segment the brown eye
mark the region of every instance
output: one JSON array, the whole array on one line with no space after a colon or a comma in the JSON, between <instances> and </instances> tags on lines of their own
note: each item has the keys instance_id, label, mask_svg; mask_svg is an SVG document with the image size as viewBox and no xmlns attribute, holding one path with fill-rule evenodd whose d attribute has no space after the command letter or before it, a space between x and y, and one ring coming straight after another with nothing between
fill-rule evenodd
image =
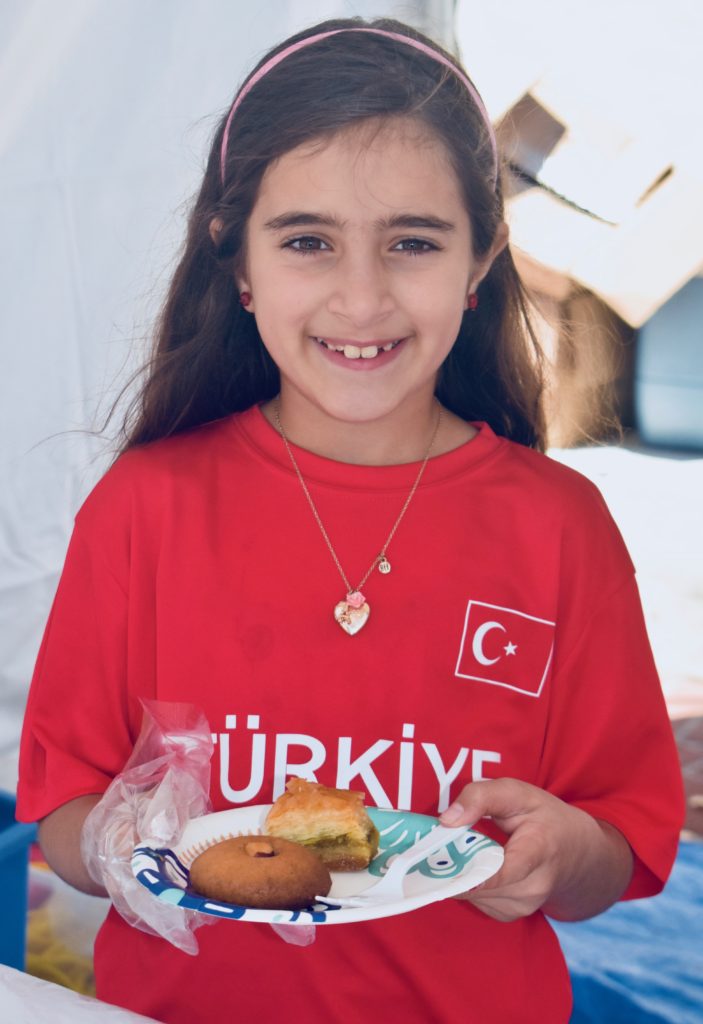
<instances>
[{"instance_id":1,"label":"brown eye","mask_svg":"<svg viewBox=\"0 0 703 1024\"><path fill-rule=\"evenodd\" d=\"M327 250L329 247L323 240L315 236L299 236L285 242L283 247L288 248L301 253L316 252Z\"/></svg>"},{"instance_id":2,"label":"brown eye","mask_svg":"<svg viewBox=\"0 0 703 1024\"><path fill-rule=\"evenodd\" d=\"M394 250L413 254L420 254L437 250L439 248L435 244L424 239L414 238L408 238L400 241L394 248Z\"/></svg>"}]
</instances>

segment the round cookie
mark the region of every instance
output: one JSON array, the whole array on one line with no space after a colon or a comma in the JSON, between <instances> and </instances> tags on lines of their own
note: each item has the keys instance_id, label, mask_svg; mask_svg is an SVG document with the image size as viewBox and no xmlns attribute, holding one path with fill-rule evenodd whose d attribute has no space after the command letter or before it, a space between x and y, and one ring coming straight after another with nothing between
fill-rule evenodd
<instances>
[{"instance_id":1,"label":"round cookie","mask_svg":"<svg viewBox=\"0 0 703 1024\"><path fill-rule=\"evenodd\" d=\"M190 869L190 885L197 892L212 899L260 909L301 909L313 903L316 895L327 895L331 887L331 876L315 852L295 843L271 836L249 835L225 840L214 845L196 858Z\"/></svg>"}]
</instances>

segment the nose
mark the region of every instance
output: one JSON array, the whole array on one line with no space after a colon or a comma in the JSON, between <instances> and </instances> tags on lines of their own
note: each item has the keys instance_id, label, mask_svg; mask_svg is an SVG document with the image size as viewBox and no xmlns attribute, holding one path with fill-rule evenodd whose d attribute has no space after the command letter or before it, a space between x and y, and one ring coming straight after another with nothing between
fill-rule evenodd
<instances>
[{"instance_id":1,"label":"nose","mask_svg":"<svg viewBox=\"0 0 703 1024\"><path fill-rule=\"evenodd\" d=\"M368 328L383 321L395 310L395 302L387 269L383 266L383 261L370 254L357 251L349 254L339 262L334 272L328 304L329 312L360 329Z\"/></svg>"}]
</instances>

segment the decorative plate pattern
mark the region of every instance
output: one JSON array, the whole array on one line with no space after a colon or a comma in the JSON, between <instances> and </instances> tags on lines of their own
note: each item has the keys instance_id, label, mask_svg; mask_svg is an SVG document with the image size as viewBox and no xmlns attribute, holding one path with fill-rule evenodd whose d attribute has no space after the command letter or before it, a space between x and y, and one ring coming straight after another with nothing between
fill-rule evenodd
<instances>
[{"instance_id":1,"label":"decorative plate pattern","mask_svg":"<svg viewBox=\"0 0 703 1024\"><path fill-rule=\"evenodd\" d=\"M403 898L364 908L341 908L317 903L302 911L256 909L210 900L189 888L189 868L199 854L220 841L240 835L263 833L263 824L271 804L226 810L191 820L174 849L162 848L149 839L136 846L132 856L132 869L137 880L161 900L206 914L233 920L283 924L343 924L397 915L467 891L489 878L498 870L503 860L503 848L492 840L467 828L465 833L411 869L405 877ZM347 873L332 873L331 896L347 897L358 893L384 874L391 859L429 832L437 822L435 818L403 811L368 808L368 812L380 834L379 852L366 870Z\"/></svg>"}]
</instances>

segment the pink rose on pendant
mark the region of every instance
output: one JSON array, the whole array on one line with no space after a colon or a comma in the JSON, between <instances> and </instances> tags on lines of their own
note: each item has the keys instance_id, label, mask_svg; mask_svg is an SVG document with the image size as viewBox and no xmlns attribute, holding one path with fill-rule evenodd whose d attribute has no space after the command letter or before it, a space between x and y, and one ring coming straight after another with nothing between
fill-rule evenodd
<instances>
[{"instance_id":1,"label":"pink rose on pendant","mask_svg":"<svg viewBox=\"0 0 703 1024\"><path fill-rule=\"evenodd\" d=\"M346 595L346 601L349 606L356 609L360 608L365 602L365 596L359 591L355 591Z\"/></svg>"}]
</instances>

